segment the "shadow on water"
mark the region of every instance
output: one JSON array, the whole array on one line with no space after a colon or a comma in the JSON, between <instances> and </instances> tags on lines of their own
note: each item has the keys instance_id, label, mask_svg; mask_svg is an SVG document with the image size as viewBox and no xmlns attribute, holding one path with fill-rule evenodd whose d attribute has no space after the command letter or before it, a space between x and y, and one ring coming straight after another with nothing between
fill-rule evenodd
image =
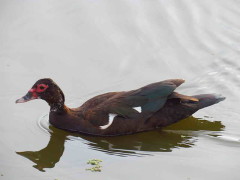
<instances>
[{"instance_id":1,"label":"shadow on water","mask_svg":"<svg viewBox=\"0 0 240 180\"><path fill-rule=\"evenodd\" d=\"M53 168L57 162L59 162L62 155L63 155L65 142L71 139L82 139L84 143L88 145L90 149L92 149L104 152L108 154L120 156L138 156L153 155L153 152L171 152L175 148L187 148L192 147L197 139L199 133L195 133L200 131L200 134L205 132L209 135L214 135L214 132L223 130L224 126L218 121L210 122L212 121L198 119L193 117L190 117L182 121L166 128L148 132L139 133L131 135L112 137L101 137L81 135L60 130L53 127L49 125L49 129L51 136L48 145L44 148L38 151L33 151L15 152L18 154L30 160L35 163L34 167L41 171L45 171L44 168Z\"/></svg>"}]
</instances>

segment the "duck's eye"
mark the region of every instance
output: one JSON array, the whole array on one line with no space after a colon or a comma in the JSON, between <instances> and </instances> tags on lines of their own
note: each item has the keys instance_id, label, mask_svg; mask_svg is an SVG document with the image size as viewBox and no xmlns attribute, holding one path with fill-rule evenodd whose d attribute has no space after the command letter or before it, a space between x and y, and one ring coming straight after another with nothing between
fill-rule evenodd
<instances>
[{"instance_id":1,"label":"duck's eye","mask_svg":"<svg viewBox=\"0 0 240 180\"><path fill-rule=\"evenodd\" d=\"M41 84L37 86L37 92L39 92L40 93L45 91L48 87L49 86L45 84Z\"/></svg>"},{"instance_id":2,"label":"duck's eye","mask_svg":"<svg viewBox=\"0 0 240 180\"><path fill-rule=\"evenodd\" d=\"M43 86L38 87L42 90L46 87Z\"/></svg>"}]
</instances>

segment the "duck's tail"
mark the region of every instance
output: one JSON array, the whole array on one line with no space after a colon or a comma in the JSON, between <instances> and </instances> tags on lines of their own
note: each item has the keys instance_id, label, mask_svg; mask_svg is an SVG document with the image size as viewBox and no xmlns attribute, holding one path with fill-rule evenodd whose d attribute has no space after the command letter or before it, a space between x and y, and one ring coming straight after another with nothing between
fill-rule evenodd
<instances>
[{"instance_id":1,"label":"duck's tail","mask_svg":"<svg viewBox=\"0 0 240 180\"><path fill-rule=\"evenodd\" d=\"M212 105L220 102L221 101L225 100L225 97L221 96L223 95L215 94L201 94L199 95L191 96L198 99L200 101L196 104L198 104L198 109L201 109Z\"/></svg>"}]
</instances>

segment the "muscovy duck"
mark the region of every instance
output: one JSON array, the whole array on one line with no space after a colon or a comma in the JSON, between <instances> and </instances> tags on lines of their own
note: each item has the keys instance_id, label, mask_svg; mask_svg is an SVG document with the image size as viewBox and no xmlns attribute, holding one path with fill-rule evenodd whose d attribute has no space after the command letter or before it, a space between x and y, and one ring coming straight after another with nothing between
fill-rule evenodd
<instances>
[{"instance_id":1,"label":"muscovy duck","mask_svg":"<svg viewBox=\"0 0 240 180\"><path fill-rule=\"evenodd\" d=\"M119 92L111 92L96 96L86 102L78 108L68 108L65 104L65 98L63 92L55 82L52 79L46 78L37 81L28 92L25 96L17 100L16 103L21 103L36 99L43 99L49 104L50 108L49 120L52 125L58 128L73 132L83 133L91 135L104 136L111 136L131 134L139 132L152 130L156 128L163 127L177 122L190 116L198 110L217 103L225 99L223 96L214 94L205 94L190 96L180 94L174 91L174 90L185 81L181 79L171 79L151 84L148 85L135 90Z\"/></svg>"}]
</instances>

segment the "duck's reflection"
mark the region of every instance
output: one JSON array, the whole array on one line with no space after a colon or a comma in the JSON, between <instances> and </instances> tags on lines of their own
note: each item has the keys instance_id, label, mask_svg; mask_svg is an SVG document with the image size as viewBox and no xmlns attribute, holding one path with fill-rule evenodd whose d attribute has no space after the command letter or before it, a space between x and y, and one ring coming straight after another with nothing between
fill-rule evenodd
<instances>
[{"instance_id":1,"label":"duck's reflection","mask_svg":"<svg viewBox=\"0 0 240 180\"><path fill-rule=\"evenodd\" d=\"M63 154L64 150L64 144L67 140L72 139L80 140L79 138L83 139L86 144L92 149L105 152L109 154L121 156L128 156L133 155L137 156L148 155L154 154L150 152L171 152L175 148L187 148L193 146L194 143L198 135L199 134L195 132L202 130L210 134L214 131L219 131L223 130L224 126L218 121L213 122L205 120L200 120L193 117L188 118L178 123L163 129L131 135L124 136L110 137L101 137L81 135L77 134L71 133L57 129L51 126L48 127L52 131L51 134L50 140L47 146L39 151L30 151L18 152L16 153L27 158L37 164L32 167L34 167L41 171L44 171L44 168L53 168L60 159Z\"/></svg>"},{"instance_id":2,"label":"duck's reflection","mask_svg":"<svg viewBox=\"0 0 240 180\"><path fill-rule=\"evenodd\" d=\"M67 139L67 134L60 130L54 128L50 126L49 128L51 129L51 136L48 145L44 148L38 151L31 151L15 152L18 154L27 158L33 162L37 164L32 167L34 167L41 171L44 171L44 168L53 168L55 165L60 159L63 154L64 150L64 144Z\"/></svg>"}]
</instances>

